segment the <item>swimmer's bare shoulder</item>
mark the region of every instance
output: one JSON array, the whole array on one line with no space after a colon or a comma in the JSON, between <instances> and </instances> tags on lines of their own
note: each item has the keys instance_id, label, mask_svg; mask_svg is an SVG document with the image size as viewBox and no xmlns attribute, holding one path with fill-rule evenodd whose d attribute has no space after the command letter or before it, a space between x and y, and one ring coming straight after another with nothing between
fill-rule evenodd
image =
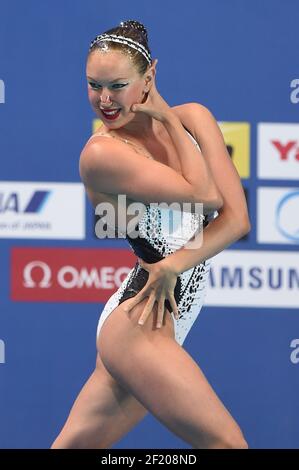
<instances>
[{"instance_id":1,"label":"swimmer's bare shoulder","mask_svg":"<svg viewBox=\"0 0 299 470\"><path fill-rule=\"evenodd\" d=\"M211 111L207 107L200 103L196 102L190 102L179 105L173 106L172 110L180 120L183 125L189 130L196 140L199 138L200 131L204 132L204 130L211 120L214 121L214 117Z\"/></svg>"},{"instance_id":2,"label":"swimmer's bare shoulder","mask_svg":"<svg viewBox=\"0 0 299 470\"><path fill-rule=\"evenodd\" d=\"M108 194L125 194L131 199L147 204L151 202L196 202L196 195L192 186L185 178L171 168L157 161L150 159L135 152L135 150L120 140L98 136L85 146L80 156L80 162L79 167L81 179L88 190L94 192L100 192Z\"/></svg>"}]
</instances>

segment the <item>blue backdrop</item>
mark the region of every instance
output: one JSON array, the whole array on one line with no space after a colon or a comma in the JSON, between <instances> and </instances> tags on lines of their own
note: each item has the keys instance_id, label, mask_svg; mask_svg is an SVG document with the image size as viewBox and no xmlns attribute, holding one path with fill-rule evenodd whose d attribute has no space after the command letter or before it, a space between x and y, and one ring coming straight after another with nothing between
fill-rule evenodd
<instances>
[{"instance_id":1,"label":"blue backdrop","mask_svg":"<svg viewBox=\"0 0 299 470\"><path fill-rule=\"evenodd\" d=\"M20 182L79 183L78 161L80 152L92 129L93 113L88 103L85 75L85 62L89 43L96 35L126 19L137 19L148 27L152 56L159 59L157 85L160 92L171 106L196 100L208 107L219 122L250 123L250 171L241 178L247 195L253 229L246 238L231 246L230 250L251 251L256 255L272 252L297 255L299 239L278 241L264 234L258 235L258 187L294 189L298 186L298 155L292 156L295 167L289 178L257 176L258 123L297 123L299 107L294 80L298 79L298 27L299 3L295 0L199 0L152 2L142 5L140 1L98 2L94 0L15 1L0 0L0 129L1 183L11 182L10 190L0 187L0 223L6 218L8 192L18 194ZM18 247L126 248L123 240L98 241L93 234L93 210L86 200L86 214L82 213L86 235L73 240L67 237L17 236L2 233L0 244L0 448L48 448L64 422L75 397L94 366L96 325L103 303L18 300L12 293L13 278L17 275L12 264L12 249ZM299 343L299 304L288 306L288 289L280 292L285 300L277 306L268 301L238 305L232 294L231 304L206 305L185 343L185 348L201 366L210 382L242 428L250 446L256 448L277 448L298 447L299 439L298 413L299 365L296 349ZM148 416L114 447L119 448L187 448L186 444L172 434L152 417ZM299 297L299 281L288 288ZM299 138L297 129L294 140L298 154ZM294 213L298 228L299 206Z\"/></svg>"}]
</instances>

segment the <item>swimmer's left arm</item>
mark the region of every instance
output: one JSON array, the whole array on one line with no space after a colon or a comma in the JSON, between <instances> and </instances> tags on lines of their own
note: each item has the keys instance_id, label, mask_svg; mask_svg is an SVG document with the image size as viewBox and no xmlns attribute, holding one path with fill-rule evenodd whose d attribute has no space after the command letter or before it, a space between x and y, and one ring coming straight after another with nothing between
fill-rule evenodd
<instances>
[{"instance_id":1,"label":"swimmer's left arm","mask_svg":"<svg viewBox=\"0 0 299 470\"><path fill-rule=\"evenodd\" d=\"M182 122L190 131L200 145L202 154L208 164L223 199L223 207L218 210L219 216L210 222L204 230L202 243L199 248L181 248L157 263L144 266L149 273L148 282L140 292L135 296L127 307L129 311L146 297L149 297L149 301L140 318L143 323L148 317L156 301L158 305L158 324L164 317L164 299L168 298L175 316L179 316L174 297L174 279L181 273L201 263L205 260L214 256L249 232L251 227L245 197L240 178L231 160L226 148L222 134L215 119L208 109L196 103L191 103L184 106L184 110L176 111ZM163 280L164 286L163 296L160 287Z\"/></svg>"},{"instance_id":2,"label":"swimmer's left arm","mask_svg":"<svg viewBox=\"0 0 299 470\"><path fill-rule=\"evenodd\" d=\"M212 113L205 107L196 103L190 103L182 107L175 108L182 122L190 131L200 145L201 151L212 173L215 182L223 198L223 207L218 210L219 216L210 222L203 232L202 245L197 249L181 248L160 262L172 268L175 273L179 274L214 256L249 232L251 228L245 196L239 175L229 155L220 129Z\"/></svg>"}]
</instances>

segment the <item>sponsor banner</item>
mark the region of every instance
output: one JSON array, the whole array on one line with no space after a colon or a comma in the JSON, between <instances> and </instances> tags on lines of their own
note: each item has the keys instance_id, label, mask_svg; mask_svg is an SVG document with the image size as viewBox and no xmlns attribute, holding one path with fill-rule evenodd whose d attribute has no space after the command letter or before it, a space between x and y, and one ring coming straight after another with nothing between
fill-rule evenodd
<instances>
[{"instance_id":1,"label":"sponsor banner","mask_svg":"<svg viewBox=\"0 0 299 470\"><path fill-rule=\"evenodd\" d=\"M290 308L299 309L299 253L292 252L235 250L226 250L212 258L209 282L205 304L211 306L251 307Z\"/></svg>"},{"instance_id":2,"label":"sponsor banner","mask_svg":"<svg viewBox=\"0 0 299 470\"><path fill-rule=\"evenodd\" d=\"M103 126L103 122L102 120L98 118L94 118L92 121L92 133L96 133L94 132L101 130L99 129Z\"/></svg>"},{"instance_id":3,"label":"sponsor banner","mask_svg":"<svg viewBox=\"0 0 299 470\"><path fill-rule=\"evenodd\" d=\"M15 301L81 302L106 302L117 289L135 263L136 257L131 250L123 249L84 249L62 248L22 248L16 247L12 249L11 264L11 298ZM226 250L212 259L206 302L206 306L278 307L283 308L299 308L299 253L267 251Z\"/></svg>"},{"instance_id":4,"label":"sponsor banner","mask_svg":"<svg viewBox=\"0 0 299 470\"><path fill-rule=\"evenodd\" d=\"M257 165L258 177L262 179L284 179L299 180L299 124L291 123L259 123L257 135Z\"/></svg>"},{"instance_id":5,"label":"sponsor banner","mask_svg":"<svg viewBox=\"0 0 299 470\"><path fill-rule=\"evenodd\" d=\"M85 238L85 193L83 184L79 183L20 182L8 182L2 181L0 184L0 238L26 238L69 239L81 239Z\"/></svg>"},{"instance_id":6,"label":"sponsor banner","mask_svg":"<svg viewBox=\"0 0 299 470\"><path fill-rule=\"evenodd\" d=\"M282 187L260 187L257 191L257 241L260 243L273 243L299 245L299 189Z\"/></svg>"},{"instance_id":7,"label":"sponsor banner","mask_svg":"<svg viewBox=\"0 0 299 470\"><path fill-rule=\"evenodd\" d=\"M250 174L250 124L247 122L218 122L223 135L226 146L233 162L241 178L249 178Z\"/></svg>"},{"instance_id":8,"label":"sponsor banner","mask_svg":"<svg viewBox=\"0 0 299 470\"><path fill-rule=\"evenodd\" d=\"M118 249L40 248L14 247L11 252L11 299L15 301L79 302L106 302L117 289L135 264L137 258L131 250L125 249Z\"/></svg>"}]
</instances>

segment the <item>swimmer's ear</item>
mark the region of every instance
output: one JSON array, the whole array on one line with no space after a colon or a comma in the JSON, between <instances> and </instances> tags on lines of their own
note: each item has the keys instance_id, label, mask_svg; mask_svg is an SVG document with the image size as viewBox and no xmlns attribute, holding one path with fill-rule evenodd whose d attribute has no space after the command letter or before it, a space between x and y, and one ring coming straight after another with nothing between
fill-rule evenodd
<instances>
[{"instance_id":1,"label":"swimmer's ear","mask_svg":"<svg viewBox=\"0 0 299 470\"><path fill-rule=\"evenodd\" d=\"M153 82L155 82L156 76L157 70L156 72L156 67L158 60L159 59L154 59L154 60L150 68L152 71L152 75L150 75L148 76L146 81L149 85Z\"/></svg>"},{"instance_id":2,"label":"swimmer's ear","mask_svg":"<svg viewBox=\"0 0 299 470\"><path fill-rule=\"evenodd\" d=\"M151 65L148 66L147 72L149 72L151 69L154 73L155 74L156 72L156 68L158 60L159 59L154 59L151 64Z\"/></svg>"},{"instance_id":3,"label":"swimmer's ear","mask_svg":"<svg viewBox=\"0 0 299 470\"><path fill-rule=\"evenodd\" d=\"M157 68L156 70L158 59L154 59L153 63L152 63L151 67L153 71L154 76L154 78L157 72Z\"/></svg>"}]
</instances>

